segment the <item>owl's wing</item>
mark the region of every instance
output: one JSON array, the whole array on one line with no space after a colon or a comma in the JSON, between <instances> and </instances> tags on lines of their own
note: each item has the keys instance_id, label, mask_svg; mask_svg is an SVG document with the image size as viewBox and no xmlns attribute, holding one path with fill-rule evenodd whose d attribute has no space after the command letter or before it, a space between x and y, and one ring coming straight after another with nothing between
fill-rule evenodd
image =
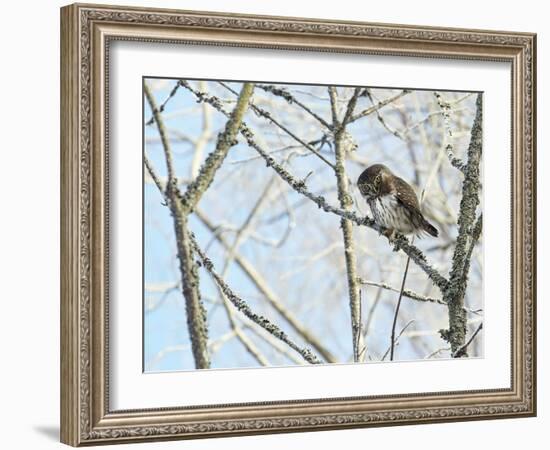
<instances>
[{"instance_id":1,"label":"owl's wing","mask_svg":"<svg viewBox=\"0 0 550 450\"><path fill-rule=\"evenodd\" d=\"M420 214L420 208L418 200L416 195L413 189L409 184L399 177L395 177L394 182L395 194L397 198L399 203L406 208L411 212L415 214Z\"/></svg>"},{"instance_id":2,"label":"owl's wing","mask_svg":"<svg viewBox=\"0 0 550 450\"><path fill-rule=\"evenodd\" d=\"M423 217L417 197L412 187L402 179L397 177L394 181L394 186L398 203L400 204L408 210L414 223L415 222L419 225L416 225L424 230L433 237L438 237L438 230Z\"/></svg>"}]
</instances>

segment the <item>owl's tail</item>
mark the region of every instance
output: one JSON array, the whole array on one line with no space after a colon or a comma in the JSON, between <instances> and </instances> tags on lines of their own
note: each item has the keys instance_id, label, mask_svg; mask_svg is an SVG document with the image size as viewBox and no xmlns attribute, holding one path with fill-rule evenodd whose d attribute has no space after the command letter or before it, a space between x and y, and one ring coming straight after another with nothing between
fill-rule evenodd
<instances>
[{"instance_id":1,"label":"owl's tail","mask_svg":"<svg viewBox=\"0 0 550 450\"><path fill-rule=\"evenodd\" d=\"M422 228L429 234L434 237L438 237L438 230L431 224L428 221L423 218Z\"/></svg>"}]
</instances>

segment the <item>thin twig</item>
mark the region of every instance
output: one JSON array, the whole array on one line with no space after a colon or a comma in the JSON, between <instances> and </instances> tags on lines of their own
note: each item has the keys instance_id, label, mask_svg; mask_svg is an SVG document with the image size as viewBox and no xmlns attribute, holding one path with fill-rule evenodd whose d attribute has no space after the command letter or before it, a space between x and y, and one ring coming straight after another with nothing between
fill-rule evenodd
<instances>
[{"instance_id":1,"label":"thin twig","mask_svg":"<svg viewBox=\"0 0 550 450\"><path fill-rule=\"evenodd\" d=\"M351 123L373 113L390 104L394 102L404 96L411 93L413 91L404 89L401 93L381 101L374 105L364 110L357 114L353 115L350 119L348 123Z\"/></svg>"},{"instance_id":2,"label":"thin twig","mask_svg":"<svg viewBox=\"0 0 550 450\"><path fill-rule=\"evenodd\" d=\"M327 159L314 148L310 145L304 141L273 117L271 113L257 106L252 102L250 102L250 107L260 116L264 118L272 123L301 145L311 152L334 170L335 170L334 164ZM234 94L238 95L236 91L226 84L222 82L218 83Z\"/></svg>"},{"instance_id":3,"label":"thin twig","mask_svg":"<svg viewBox=\"0 0 550 450\"><path fill-rule=\"evenodd\" d=\"M144 82L143 89L157 125L158 132L161 139L162 145L164 152L167 169L168 179L168 184L172 183L175 178L174 166L171 147L167 135L165 126L158 109L157 110L156 102L147 83Z\"/></svg>"},{"instance_id":4,"label":"thin twig","mask_svg":"<svg viewBox=\"0 0 550 450\"><path fill-rule=\"evenodd\" d=\"M390 361L393 361L394 357L395 337L395 331L400 307L404 291L405 284L408 272L410 260L410 257L407 257L406 265L403 277L399 295L394 314L391 331L390 356Z\"/></svg>"},{"instance_id":5,"label":"thin twig","mask_svg":"<svg viewBox=\"0 0 550 450\"><path fill-rule=\"evenodd\" d=\"M434 95L441 110L444 124L444 139L443 144L449 160L452 166L464 173L465 171L465 165L460 158L456 157L454 153L453 136L451 125L451 119L450 117L451 107L450 103L444 100L439 92L434 92Z\"/></svg>"},{"instance_id":6,"label":"thin twig","mask_svg":"<svg viewBox=\"0 0 550 450\"><path fill-rule=\"evenodd\" d=\"M297 99L287 90L283 88L272 86L274 85L258 85L257 87L276 96L282 97L290 104L295 104L301 108L313 117L328 129L331 129L331 125L321 117L304 104Z\"/></svg>"},{"instance_id":7,"label":"thin twig","mask_svg":"<svg viewBox=\"0 0 550 450\"><path fill-rule=\"evenodd\" d=\"M436 350L424 357L424 359L430 359L434 357L436 355L444 351L449 351L450 349L450 347L444 347Z\"/></svg>"},{"instance_id":8,"label":"thin twig","mask_svg":"<svg viewBox=\"0 0 550 450\"><path fill-rule=\"evenodd\" d=\"M435 303L446 306L446 303L442 300L437 298L425 296L410 290L406 289L403 291L403 295L408 298L416 301L423 302ZM359 277L358 282L364 285L377 287L399 293L401 290L386 283L363 279Z\"/></svg>"},{"instance_id":9,"label":"thin twig","mask_svg":"<svg viewBox=\"0 0 550 450\"><path fill-rule=\"evenodd\" d=\"M176 84L171 91L165 101L161 104L160 108L153 110L153 116L147 121L145 125L148 126L153 124L155 120L155 111L158 113L163 113L166 106L170 99L173 98L180 86L180 85L181 84L177 83Z\"/></svg>"},{"instance_id":10,"label":"thin twig","mask_svg":"<svg viewBox=\"0 0 550 450\"><path fill-rule=\"evenodd\" d=\"M408 322L401 330L394 340L392 340L392 345L388 346L388 347L381 359L381 361L384 361L390 351L394 343L397 347L400 338L409 326L416 322L415 321L414 319Z\"/></svg>"},{"instance_id":11,"label":"thin twig","mask_svg":"<svg viewBox=\"0 0 550 450\"><path fill-rule=\"evenodd\" d=\"M382 290L378 289L375 295L374 300L369 309L366 316L367 320L363 328L363 335L366 343L371 327L372 322L377 308L380 302L381 297L381 291ZM365 352L365 359L367 355Z\"/></svg>"},{"instance_id":12,"label":"thin twig","mask_svg":"<svg viewBox=\"0 0 550 450\"><path fill-rule=\"evenodd\" d=\"M455 358L463 356L467 356L466 352L467 348L475 338L480 331L483 327L483 323L481 323L476 330L468 340L468 341L452 354L452 357Z\"/></svg>"},{"instance_id":13,"label":"thin twig","mask_svg":"<svg viewBox=\"0 0 550 450\"><path fill-rule=\"evenodd\" d=\"M383 117L380 112L380 108L374 110L378 120L381 124L389 133L393 135L399 139L404 141L409 143L409 141L405 134L389 126L387 122ZM371 102L374 109L377 104L370 90L371 89L365 89L365 93Z\"/></svg>"},{"instance_id":14,"label":"thin twig","mask_svg":"<svg viewBox=\"0 0 550 450\"><path fill-rule=\"evenodd\" d=\"M448 306L446 302L441 299L433 297L425 296L410 290L406 288L403 292L403 296L415 301L421 302L434 303L445 306ZM361 278L358 278L358 282L363 285L377 287L399 293L401 290L386 283L369 280L365 280ZM478 315L482 310L475 310L464 307L465 311L474 314Z\"/></svg>"}]
</instances>

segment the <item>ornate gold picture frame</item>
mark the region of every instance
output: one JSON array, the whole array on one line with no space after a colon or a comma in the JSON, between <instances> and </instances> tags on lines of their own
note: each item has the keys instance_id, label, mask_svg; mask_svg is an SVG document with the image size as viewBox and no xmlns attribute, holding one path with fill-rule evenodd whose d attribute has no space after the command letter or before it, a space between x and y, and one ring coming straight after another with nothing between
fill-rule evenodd
<instances>
[{"instance_id":1,"label":"ornate gold picture frame","mask_svg":"<svg viewBox=\"0 0 550 450\"><path fill-rule=\"evenodd\" d=\"M61 441L74 446L143 441L334 429L359 427L532 416L536 414L536 116L536 38L534 34L290 18L76 4L61 8ZM301 399L242 401L223 404L194 404L138 409L114 409L111 405L110 365L114 356L110 352L109 288L111 283L109 264L112 249L109 240L109 187L115 174L109 170L109 86L110 46L117 41L244 48L359 55L372 55L466 61L470 64L489 61L509 63L511 68L511 149L502 153L511 156L511 222L510 226L511 276L510 323L510 387L380 395ZM485 263L490 271L491 260L488 254Z\"/></svg>"}]
</instances>

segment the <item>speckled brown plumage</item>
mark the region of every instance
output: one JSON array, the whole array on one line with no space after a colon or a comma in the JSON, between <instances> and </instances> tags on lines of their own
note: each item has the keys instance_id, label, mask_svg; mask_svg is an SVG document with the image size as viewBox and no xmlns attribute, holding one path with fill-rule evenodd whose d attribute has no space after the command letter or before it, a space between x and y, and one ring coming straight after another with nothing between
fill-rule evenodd
<instances>
[{"instance_id":1,"label":"speckled brown plumage","mask_svg":"<svg viewBox=\"0 0 550 450\"><path fill-rule=\"evenodd\" d=\"M367 168L358 178L357 185L362 195L368 203L373 215L374 220L391 234L395 231L406 234L421 235L424 231L434 237L438 237L438 230L423 217L418 199L413 189L407 182L393 174L385 165L376 164Z\"/></svg>"}]
</instances>

